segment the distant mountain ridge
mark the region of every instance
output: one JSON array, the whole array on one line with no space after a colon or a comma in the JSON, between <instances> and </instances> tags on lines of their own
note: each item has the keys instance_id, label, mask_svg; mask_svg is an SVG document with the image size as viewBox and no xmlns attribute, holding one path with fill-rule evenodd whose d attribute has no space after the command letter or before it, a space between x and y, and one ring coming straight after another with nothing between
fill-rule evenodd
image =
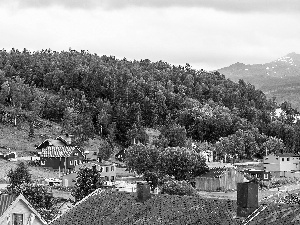
<instances>
[{"instance_id":1,"label":"distant mountain ridge","mask_svg":"<svg viewBox=\"0 0 300 225\"><path fill-rule=\"evenodd\" d=\"M234 81L241 79L254 85L265 93L268 98L275 97L277 102L281 103L285 101L291 102L294 107L300 110L300 104L299 100L300 96L300 55L294 52L288 54L273 61L268 63L260 64L247 65L243 63L238 62L227 67L222 68L217 71L225 75L225 77L230 79Z\"/></svg>"},{"instance_id":2,"label":"distant mountain ridge","mask_svg":"<svg viewBox=\"0 0 300 225\"><path fill-rule=\"evenodd\" d=\"M247 82L254 84L255 86L264 90L268 89L272 87L276 87L279 85L283 85L295 83L300 83L300 54L292 52L271 62L262 64L255 64L251 65L238 62L227 67L222 68L217 71L223 74L228 78L234 81L238 81L239 79L243 79Z\"/></svg>"}]
</instances>

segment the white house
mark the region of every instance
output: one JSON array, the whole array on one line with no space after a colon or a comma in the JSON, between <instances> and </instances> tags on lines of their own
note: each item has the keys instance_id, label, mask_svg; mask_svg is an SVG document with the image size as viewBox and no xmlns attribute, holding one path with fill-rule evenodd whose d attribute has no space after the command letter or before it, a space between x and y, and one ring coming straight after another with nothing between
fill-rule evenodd
<instances>
[{"instance_id":1,"label":"white house","mask_svg":"<svg viewBox=\"0 0 300 225\"><path fill-rule=\"evenodd\" d=\"M300 171L300 165L299 167L300 161L300 156L295 154L290 153L274 154L273 153L266 156L264 156L263 162L264 170L269 171L270 171L273 176L286 176L287 174L294 173Z\"/></svg>"},{"instance_id":2,"label":"white house","mask_svg":"<svg viewBox=\"0 0 300 225\"><path fill-rule=\"evenodd\" d=\"M22 194L15 198L14 196L10 195L0 195L0 224L3 225L13 225L18 224L35 225L46 225L47 223L41 216L31 205L25 198Z\"/></svg>"}]
</instances>

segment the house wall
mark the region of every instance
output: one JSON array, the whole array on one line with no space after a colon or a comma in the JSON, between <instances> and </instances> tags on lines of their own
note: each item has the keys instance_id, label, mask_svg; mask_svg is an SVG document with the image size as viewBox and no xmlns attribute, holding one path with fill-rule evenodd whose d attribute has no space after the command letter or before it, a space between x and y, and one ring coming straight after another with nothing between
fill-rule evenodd
<instances>
[{"instance_id":1,"label":"house wall","mask_svg":"<svg viewBox=\"0 0 300 225\"><path fill-rule=\"evenodd\" d=\"M20 201L18 201L14 208L13 208L9 211L5 212L6 216L2 216L4 217L2 221L0 221L0 224L6 225L7 219L7 215L8 216L10 216L10 219L11 223L9 224L13 224L13 216L12 218L13 213L22 214L23 214L23 220L24 224L27 224L28 220L29 222L30 214L33 213L28 207L21 199ZM35 218L32 225L43 225L39 218L35 217Z\"/></svg>"},{"instance_id":2,"label":"house wall","mask_svg":"<svg viewBox=\"0 0 300 225\"><path fill-rule=\"evenodd\" d=\"M65 159L64 157L58 158L60 157L41 157L41 161L45 161L45 165L43 165L41 164L42 167L50 167L54 169L67 169L72 170L76 167L75 166L83 163L84 157L81 152L77 149L75 149L71 156L67 158L67 166L65 166ZM75 154L77 153L78 155Z\"/></svg>"},{"instance_id":3,"label":"house wall","mask_svg":"<svg viewBox=\"0 0 300 225\"><path fill-rule=\"evenodd\" d=\"M70 174L64 175L62 178L62 185L66 187L71 187L75 186L76 181L77 173L72 173Z\"/></svg>"},{"instance_id":4,"label":"house wall","mask_svg":"<svg viewBox=\"0 0 300 225\"><path fill-rule=\"evenodd\" d=\"M103 178L107 181L115 181L116 179L116 168L115 164L110 164L112 165L108 165L102 166L102 167L101 177L105 177Z\"/></svg>"},{"instance_id":5,"label":"house wall","mask_svg":"<svg viewBox=\"0 0 300 225\"><path fill-rule=\"evenodd\" d=\"M297 157L280 157L280 171L298 171L300 170L299 167L299 158Z\"/></svg>"},{"instance_id":6,"label":"house wall","mask_svg":"<svg viewBox=\"0 0 300 225\"><path fill-rule=\"evenodd\" d=\"M289 171L300 171L299 161L299 157L280 157L272 154L264 157L264 169L271 172L276 172L276 171L280 172Z\"/></svg>"}]
</instances>

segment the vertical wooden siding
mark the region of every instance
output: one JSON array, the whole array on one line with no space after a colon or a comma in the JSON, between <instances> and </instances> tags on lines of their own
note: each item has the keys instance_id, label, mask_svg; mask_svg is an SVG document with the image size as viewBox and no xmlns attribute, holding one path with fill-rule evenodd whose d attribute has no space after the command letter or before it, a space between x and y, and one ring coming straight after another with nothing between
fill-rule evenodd
<instances>
[{"instance_id":1,"label":"vertical wooden siding","mask_svg":"<svg viewBox=\"0 0 300 225\"><path fill-rule=\"evenodd\" d=\"M237 183L242 182L243 182L244 178L244 175L234 170L228 170L224 172L224 174L217 178L211 177L196 177L195 180L196 189L202 191L221 191L232 190L236 190L237 186Z\"/></svg>"}]
</instances>

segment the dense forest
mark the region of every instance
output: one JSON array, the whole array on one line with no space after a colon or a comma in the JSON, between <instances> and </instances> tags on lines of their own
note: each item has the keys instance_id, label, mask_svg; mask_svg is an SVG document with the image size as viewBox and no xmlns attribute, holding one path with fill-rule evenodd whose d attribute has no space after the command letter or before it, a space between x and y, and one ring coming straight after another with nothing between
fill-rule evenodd
<instances>
[{"instance_id":1,"label":"dense forest","mask_svg":"<svg viewBox=\"0 0 300 225\"><path fill-rule=\"evenodd\" d=\"M226 78L218 72L210 73L203 70L194 70L188 63L184 66L174 66L162 61L152 62L147 59L139 61L130 61L126 59L117 59L112 56L100 56L84 51L79 51L72 50L59 52L50 50L31 52L25 49L21 51L13 49L9 51L0 50L0 123L11 123L16 126L23 122L29 122L32 134L39 118L54 121L62 124L63 132L72 133L75 137L75 141L79 144L96 135L100 135L111 143L117 143L121 146L128 147L134 139L143 143L147 143L147 135L144 128L153 128L159 130L161 134L155 145L169 147L186 147L192 142L196 142L198 151L202 149L215 149L217 153L216 158L222 158L226 155L238 159L260 157L267 152L277 151L298 152L300 145L300 124L294 122L294 117L298 112L291 108L290 104L285 102L280 106L285 112L280 116L275 117L274 112L278 106L274 99L267 99L264 93L250 84L240 80L236 83Z\"/></svg>"}]
</instances>

